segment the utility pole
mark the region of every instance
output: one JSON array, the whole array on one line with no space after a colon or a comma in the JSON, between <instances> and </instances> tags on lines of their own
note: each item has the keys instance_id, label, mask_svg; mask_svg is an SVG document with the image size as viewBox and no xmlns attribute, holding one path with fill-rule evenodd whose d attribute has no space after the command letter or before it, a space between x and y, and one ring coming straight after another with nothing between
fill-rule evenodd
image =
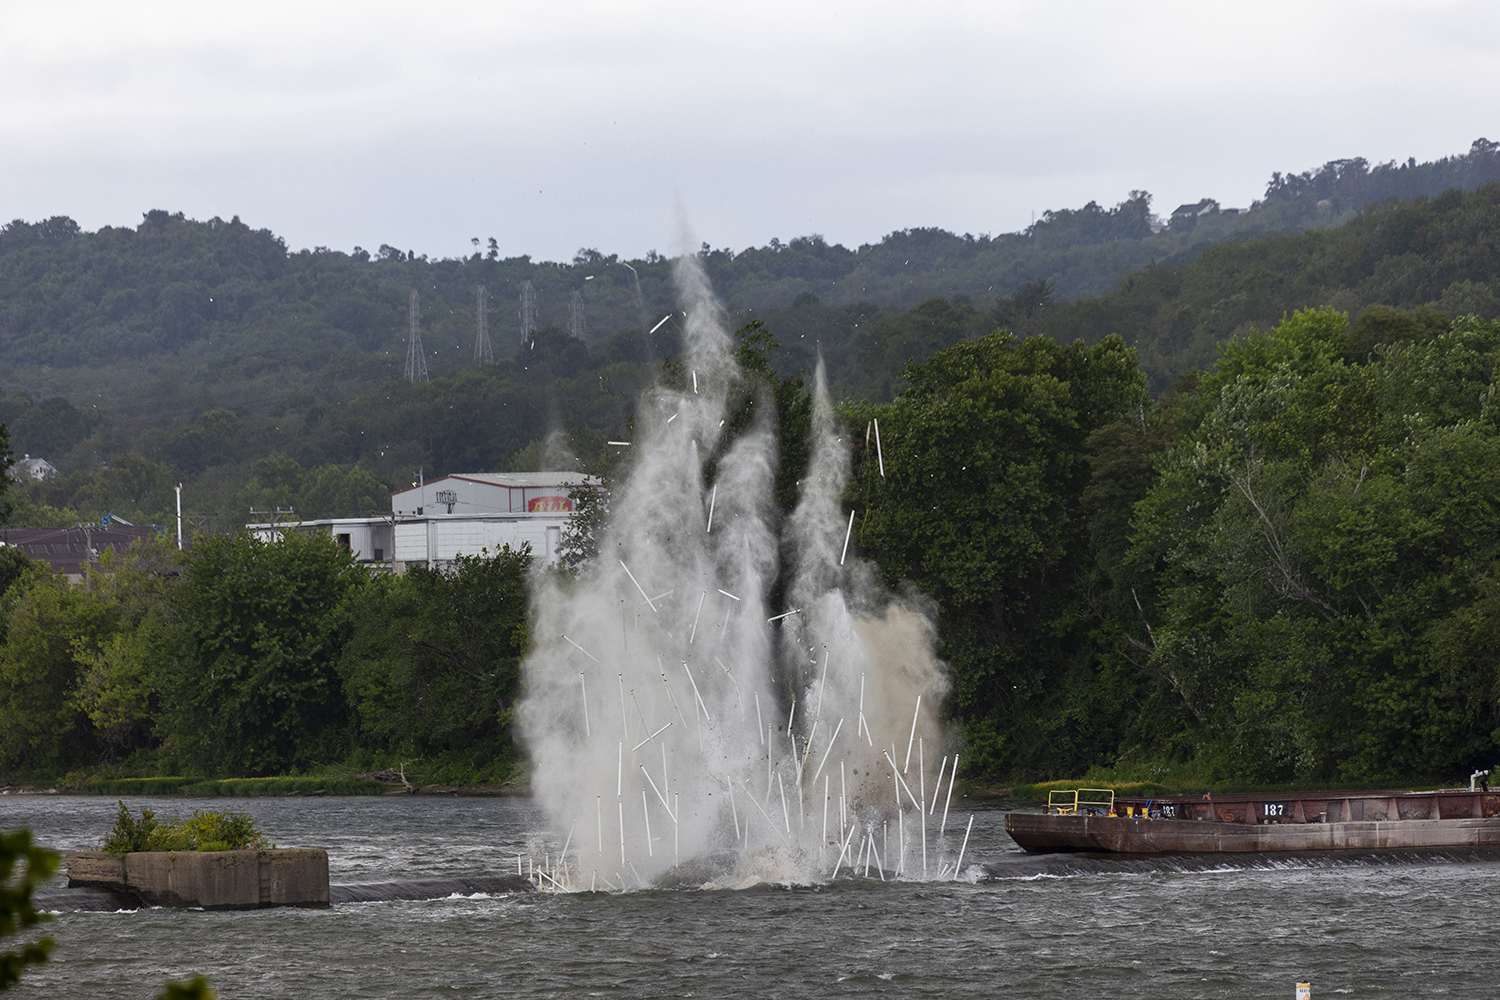
<instances>
[{"instance_id":1,"label":"utility pole","mask_svg":"<svg viewBox=\"0 0 1500 1000\"><path fill-rule=\"evenodd\" d=\"M525 346L532 341L536 328L536 309L534 288L532 283L529 279L524 282L519 298L520 304L519 314L521 322L521 335L522 345Z\"/></svg>"},{"instance_id":2,"label":"utility pole","mask_svg":"<svg viewBox=\"0 0 1500 1000\"><path fill-rule=\"evenodd\" d=\"M411 382L427 382L429 378L425 354L421 339L420 324L420 296L414 288L409 297L409 329L408 350L404 375Z\"/></svg>"},{"instance_id":3,"label":"utility pole","mask_svg":"<svg viewBox=\"0 0 1500 1000\"><path fill-rule=\"evenodd\" d=\"M576 290L571 293L569 316L569 331L572 336L580 340L585 339L586 327L584 313L584 306L581 291Z\"/></svg>"},{"instance_id":4,"label":"utility pole","mask_svg":"<svg viewBox=\"0 0 1500 1000\"><path fill-rule=\"evenodd\" d=\"M485 363L493 363L493 353L487 327L487 296L485 286L479 285L477 292L477 328L474 352L474 360Z\"/></svg>"}]
</instances>

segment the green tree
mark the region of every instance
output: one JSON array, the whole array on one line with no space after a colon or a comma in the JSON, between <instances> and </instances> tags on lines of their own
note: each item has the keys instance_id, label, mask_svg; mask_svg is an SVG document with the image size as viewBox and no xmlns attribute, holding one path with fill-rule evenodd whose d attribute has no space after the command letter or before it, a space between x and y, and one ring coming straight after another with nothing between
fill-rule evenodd
<instances>
[{"instance_id":1,"label":"green tree","mask_svg":"<svg viewBox=\"0 0 1500 1000\"><path fill-rule=\"evenodd\" d=\"M0 646L0 768L13 772L52 776L91 762L98 748L86 716L74 699L80 673L79 653L88 656L121 627L119 605L90 589L71 586L62 577L49 576L33 580L28 587L12 587L0 602L0 614L4 620L4 644Z\"/></svg>"},{"instance_id":2,"label":"green tree","mask_svg":"<svg viewBox=\"0 0 1500 1000\"><path fill-rule=\"evenodd\" d=\"M1500 436L1492 399L1500 326L1465 320L1434 336L1377 338L1374 344L1346 337L1347 318L1329 309L1288 316L1274 331L1233 341L1195 391L1200 399L1160 458L1158 481L1136 510L1135 561L1156 567L1158 600L1153 667L1189 709L1199 731L1198 751L1210 772L1252 781L1342 777L1376 780L1446 775L1493 757L1500 707L1493 696L1500 674L1478 647L1487 633L1500 543L1493 526L1500 515Z\"/></svg>"},{"instance_id":3,"label":"green tree","mask_svg":"<svg viewBox=\"0 0 1500 1000\"><path fill-rule=\"evenodd\" d=\"M166 684L168 700L163 727L168 751L202 770L255 775L276 773L342 757L347 748L349 712L335 667L353 630L346 601L368 582L365 574L342 547L325 535L291 533L272 543L248 535L200 538L189 555L178 605L194 653L182 661Z\"/></svg>"},{"instance_id":4,"label":"green tree","mask_svg":"<svg viewBox=\"0 0 1500 1000\"><path fill-rule=\"evenodd\" d=\"M309 519L365 516L373 512L389 512L390 488L372 474L359 466L324 465L310 469L302 479L298 509L302 517Z\"/></svg>"},{"instance_id":5,"label":"green tree","mask_svg":"<svg viewBox=\"0 0 1500 1000\"><path fill-rule=\"evenodd\" d=\"M360 593L353 612L357 624L339 667L367 747L381 754L440 758L474 772L493 771L515 760L510 731L514 702L518 695L520 662L528 647L526 578L533 564L529 546L516 551L506 547L495 553L459 557L447 569L412 568L403 576L381 576Z\"/></svg>"},{"instance_id":6,"label":"green tree","mask_svg":"<svg viewBox=\"0 0 1500 1000\"><path fill-rule=\"evenodd\" d=\"M1106 712L1095 702L1103 689L1094 673L1078 583L1092 561L1087 518L1080 499L1089 483L1088 440L1094 431L1141 407L1146 399L1133 353L1117 338L1062 347L1040 337L1022 341L1000 331L941 351L925 364L909 364L903 373L908 385L891 406L851 410L858 423L879 419L885 474L881 477L874 443L861 449L857 499L859 540L893 586L906 579L935 601L942 626L939 652L952 666L955 683L949 709L969 722L970 764L980 771L1011 772L1085 768L1116 743L1109 730L1117 723L1118 705Z\"/></svg>"}]
</instances>

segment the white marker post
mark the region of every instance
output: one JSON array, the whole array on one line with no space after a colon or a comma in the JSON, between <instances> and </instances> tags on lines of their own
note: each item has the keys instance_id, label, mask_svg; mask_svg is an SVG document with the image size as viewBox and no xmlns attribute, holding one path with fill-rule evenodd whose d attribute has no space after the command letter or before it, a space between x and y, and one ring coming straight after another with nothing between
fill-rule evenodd
<instances>
[{"instance_id":1,"label":"white marker post","mask_svg":"<svg viewBox=\"0 0 1500 1000\"><path fill-rule=\"evenodd\" d=\"M623 672L617 675L619 682L619 687L620 703L622 722L622 735L627 739L629 735L628 730L628 718L625 705L625 693L623 685Z\"/></svg>"},{"instance_id":2,"label":"white marker post","mask_svg":"<svg viewBox=\"0 0 1500 1000\"><path fill-rule=\"evenodd\" d=\"M689 642L690 646L694 643L696 632L701 614L703 604L706 598L706 590L700 595L700 600L690 634Z\"/></svg>"},{"instance_id":3,"label":"white marker post","mask_svg":"<svg viewBox=\"0 0 1500 1000\"><path fill-rule=\"evenodd\" d=\"M645 830L648 849L648 857L654 857L654 851L650 826L649 821L649 807L645 789L642 789L643 812L645 819Z\"/></svg>"},{"instance_id":4,"label":"white marker post","mask_svg":"<svg viewBox=\"0 0 1500 1000\"><path fill-rule=\"evenodd\" d=\"M825 794L823 806L822 835L820 841L820 852L819 863L822 864L823 852L827 842L828 822L829 788L831 775L825 778Z\"/></svg>"},{"instance_id":5,"label":"white marker post","mask_svg":"<svg viewBox=\"0 0 1500 1000\"><path fill-rule=\"evenodd\" d=\"M639 765L642 772L647 778L653 792L655 793L670 817L673 815L671 808L667 803L660 790L643 764ZM644 799L644 788L643 791L643 801Z\"/></svg>"},{"instance_id":6,"label":"white marker post","mask_svg":"<svg viewBox=\"0 0 1500 1000\"><path fill-rule=\"evenodd\" d=\"M952 795L956 776L958 760L958 756L956 753L954 756L949 788L947 796L945 800L945 807L940 828L940 836L944 835Z\"/></svg>"},{"instance_id":7,"label":"white marker post","mask_svg":"<svg viewBox=\"0 0 1500 1000\"><path fill-rule=\"evenodd\" d=\"M932 802L928 809L929 814L934 813L937 800L941 793L941 782L946 770L947 756L945 755L942 760L937 778Z\"/></svg>"},{"instance_id":8,"label":"white marker post","mask_svg":"<svg viewBox=\"0 0 1500 1000\"><path fill-rule=\"evenodd\" d=\"M918 695L916 701L916 707L914 714L909 741L904 764L901 770L904 774L909 770L910 758L920 711L921 695Z\"/></svg>"},{"instance_id":9,"label":"white marker post","mask_svg":"<svg viewBox=\"0 0 1500 1000\"><path fill-rule=\"evenodd\" d=\"M851 510L845 538L841 554L840 565L844 565L848 546L852 533L852 528L855 517L855 511Z\"/></svg>"},{"instance_id":10,"label":"white marker post","mask_svg":"<svg viewBox=\"0 0 1500 1000\"><path fill-rule=\"evenodd\" d=\"M972 829L973 817L971 813L966 831L962 847L955 868L953 877L956 881L961 871L961 864L966 848L970 833Z\"/></svg>"},{"instance_id":11,"label":"white marker post","mask_svg":"<svg viewBox=\"0 0 1500 1000\"><path fill-rule=\"evenodd\" d=\"M815 773L813 780L814 784L821 773L829 756L840 731L844 720L840 718L834 733L825 749L825 752Z\"/></svg>"},{"instance_id":12,"label":"white marker post","mask_svg":"<svg viewBox=\"0 0 1500 1000\"><path fill-rule=\"evenodd\" d=\"M659 614L658 610L650 598L623 560L618 561L649 606L653 612Z\"/></svg>"}]
</instances>

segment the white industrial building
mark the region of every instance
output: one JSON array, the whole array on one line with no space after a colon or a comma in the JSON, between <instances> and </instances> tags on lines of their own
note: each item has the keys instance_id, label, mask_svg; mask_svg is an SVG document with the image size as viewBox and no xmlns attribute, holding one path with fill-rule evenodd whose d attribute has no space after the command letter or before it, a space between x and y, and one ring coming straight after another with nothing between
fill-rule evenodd
<instances>
[{"instance_id":1,"label":"white industrial building","mask_svg":"<svg viewBox=\"0 0 1500 1000\"><path fill-rule=\"evenodd\" d=\"M248 530L262 538L275 539L287 530L327 533L351 550L361 563L388 563L398 573L413 565L440 567L463 555L477 555L486 550L492 553L507 545L514 549L529 542L534 557L552 564L558 560L563 525L574 515L573 491L591 481L587 475L570 472L478 473L445 476L392 493L390 515L246 525Z\"/></svg>"}]
</instances>

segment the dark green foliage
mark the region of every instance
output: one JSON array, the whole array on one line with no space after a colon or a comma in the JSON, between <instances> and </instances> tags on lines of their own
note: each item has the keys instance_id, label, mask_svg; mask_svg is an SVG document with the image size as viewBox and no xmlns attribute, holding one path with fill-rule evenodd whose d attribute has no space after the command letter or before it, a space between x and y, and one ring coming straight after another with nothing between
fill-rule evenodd
<instances>
[{"instance_id":1,"label":"dark green foliage","mask_svg":"<svg viewBox=\"0 0 1500 1000\"><path fill-rule=\"evenodd\" d=\"M42 568L37 566L25 554L15 547L0 547L0 600L11 586L28 575L39 572Z\"/></svg>"},{"instance_id":2,"label":"dark green foliage","mask_svg":"<svg viewBox=\"0 0 1500 1000\"><path fill-rule=\"evenodd\" d=\"M1452 775L1489 764L1500 750L1500 662L1493 653L1500 510L1500 440L1493 402L1500 326L1466 319L1439 333L1384 338L1364 360L1348 361L1347 321L1340 313L1308 311L1287 318L1273 333L1233 342L1195 391L1201 401L1161 457L1156 483L1136 512L1135 562L1155 568L1157 601L1152 667L1191 713L1199 755L1210 775L1247 780L1382 780L1421 775Z\"/></svg>"},{"instance_id":3,"label":"dark green foliage","mask_svg":"<svg viewBox=\"0 0 1500 1000\"><path fill-rule=\"evenodd\" d=\"M357 624L338 666L349 703L353 706L362 743L376 756L464 759L480 770L516 760L510 732L515 699L519 693L519 663L528 646L526 577L533 561L528 547L516 552L506 547L496 553L461 557L446 571L415 567L401 577L376 577L358 596L351 612Z\"/></svg>"},{"instance_id":4,"label":"dark green foliage","mask_svg":"<svg viewBox=\"0 0 1500 1000\"><path fill-rule=\"evenodd\" d=\"M224 851L267 848L271 846L246 812L206 812L194 810L191 818L158 820L152 810L143 809L139 820L135 819L121 800L115 824L103 840L102 850L116 855L144 851Z\"/></svg>"},{"instance_id":5,"label":"dark green foliage","mask_svg":"<svg viewBox=\"0 0 1500 1000\"><path fill-rule=\"evenodd\" d=\"M1087 446L1092 433L1141 408L1146 399L1133 354L1117 337L1090 348L997 333L941 351L925 364L906 367L907 388L891 406L855 411L859 420L880 419L886 475L880 478L873 446L863 449L857 500L859 541L893 586L907 580L936 601L941 625L940 653L954 671L950 711L969 721L971 766L991 772L1059 766L1082 769L1119 744L1108 723L1119 715L1112 677L1094 661L1082 584L1093 562L1087 512L1081 501L1091 477Z\"/></svg>"},{"instance_id":6,"label":"dark green foliage","mask_svg":"<svg viewBox=\"0 0 1500 1000\"><path fill-rule=\"evenodd\" d=\"M1387 311L1358 326L1349 349L1368 351L1379 339L1424 337L1447 316L1473 314L1495 319L1500 313L1500 183L1469 192L1451 190L1436 197L1373 204L1344 226L1252 241L1217 244L1183 267L1152 266L1126 276L1117 288L1097 298L1058 304L1046 310L1028 330L1063 340L1078 336L1091 340L1117 332L1140 351L1141 362L1157 391L1167 390L1182 373L1214 364L1218 345L1235 335L1269 327L1293 310L1329 305L1353 314L1375 305L1411 310L1428 307L1401 320L1402 329L1388 328L1392 315Z\"/></svg>"},{"instance_id":7,"label":"dark green foliage","mask_svg":"<svg viewBox=\"0 0 1500 1000\"><path fill-rule=\"evenodd\" d=\"M493 318L531 281L546 335L521 353L519 330L496 322L491 334L498 353L524 371L540 364L557 377L580 374L580 347L560 333L573 291L581 294L594 341L628 331L607 353L606 364L651 362L671 336L646 337L645 330L676 305L671 261L653 252L630 262L589 249L560 264L476 252L468 258L433 260L385 245L377 253L290 249L281 238L233 219L188 220L180 213L153 210L138 225L87 232L65 217L0 226L0 371L9 373L5 391L24 386L38 398L35 415L13 425L19 449L54 460L105 426L94 406L128 418L187 417L216 408L261 414L294 400L330 408L401 374L409 291L421 291L424 340L433 377L450 378L472 369L477 285L488 288ZM1045 279L1061 301L1108 291L1128 272L1159 262L1184 263L1210 245L1339 224L1370 204L1394 197L1413 198L1500 180L1500 153L1482 139L1465 155L1432 163L1371 166L1359 159L1333 161L1314 172L1272 176L1266 198L1241 215L1213 210L1154 230L1149 193L1137 190L1111 209L1092 201L1080 208L1049 211L1023 232L986 236L915 227L851 250L814 235L737 251L704 247L698 257L730 307L766 318L811 295L836 308L903 310L941 295L987 304ZM50 406L61 419L40 419Z\"/></svg>"},{"instance_id":8,"label":"dark green foliage","mask_svg":"<svg viewBox=\"0 0 1500 1000\"><path fill-rule=\"evenodd\" d=\"M168 683L167 723L170 751L204 770L250 775L279 773L296 766L341 759L348 748L348 709L335 667L354 628L347 604L367 580L348 552L327 536L290 533L281 541L269 544L247 535L200 539L189 555L179 605L185 632L196 654L182 663Z\"/></svg>"},{"instance_id":9,"label":"dark green foliage","mask_svg":"<svg viewBox=\"0 0 1500 1000\"><path fill-rule=\"evenodd\" d=\"M197 223L154 212L139 229L87 234L61 222L8 228L0 241L0 355L30 337L6 339L6 323L67 322L67 340L106 337L106 329L163 330L158 357L184 359L148 376L112 354L103 369L12 368L28 387L79 376L91 386L120 380L117 395L90 390L87 406L22 394L0 397L0 421L10 420L16 448L53 460L62 476L13 488L20 518L33 525L64 525L113 513L137 523L172 524L174 484L184 482L189 531L229 532L279 506L306 516L366 513L420 470L432 474L536 466L559 431L574 455L594 456L628 428L633 401L678 343L672 322L649 338L642 326L672 307L670 263L655 256L637 263L642 299L620 261L590 251L562 266L487 258L431 262L391 250L375 259L324 252L287 254L274 238L234 222ZM1182 217L1154 236L1145 225L1150 204L1139 191L1116 207L1049 212L1025 233L986 238L912 229L853 251L812 238L741 252L705 251L701 261L741 318L762 321L781 345L769 362L783 381L812 370L821 350L835 397L887 402L901 392L901 365L998 328L1067 342L1118 333L1138 351L1156 395L1214 359L1217 344L1301 307L1332 304L1357 317L1350 352L1422 331L1387 329L1375 306L1428 309L1421 330L1452 315L1500 316L1493 190L1440 192L1439 181L1470 189L1500 168L1497 150L1481 143L1467 156L1434 165L1381 166L1341 160L1296 180L1273 181L1267 199L1247 214ZM608 315L587 344L545 324L530 346L485 366L471 362L474 286L509 296L527 278L563 302L577 283ZM434 380L416 385L397 380L406 293L422 289ZM12 313L4 312L7 267L52 275L53 310L26 284ZM101 287L131 275L150 289L112 299ZM213 300L212 316L193 316L200 284ZM1370 200L1393 193L1429 195L1398 204ZM119 254L137 266L111 267Z\"/></svg>"},{"instance_id":10,"label":"dark green foliage","mask_svg":"<svg viewBox=\"0 0 1500 1000\"><path fill-rule=\"evenodd\" d=\"M78 789L83 794L155 796L181 794L185 786L191 783L190 779L179 777L152 777L148 778L98 779L89 781Z\"/></svg>"},{"instance_id":11,"label":"dark green foliage","mask_svg":"<svg viewBox=\"0 0 1500 1000\"><path fill-rule=\"evenodd\" d=\"M102 843L102 850L118 855L127 853L146 851L157 826L154 811L143 808L140 820L136 819L121 799L115 823Z\"/></svg>"},{"instance_id":12,"label":"dark green foliage","mask_svg":"<svg viewBox=\"0 0 1500 1000\"><path fill-rule=\"evenodd\" d=\"M37 910L31 894L55 872L60 859L57 854L34 845L29 830L19 830L8 834L0 832L0 939L21 934L50 917ZM15 986L26 966L45 962L54 944L50 938L43 937L23 944L18 950L0 951L0 990Z\"/></svg>"}]
</instances>

